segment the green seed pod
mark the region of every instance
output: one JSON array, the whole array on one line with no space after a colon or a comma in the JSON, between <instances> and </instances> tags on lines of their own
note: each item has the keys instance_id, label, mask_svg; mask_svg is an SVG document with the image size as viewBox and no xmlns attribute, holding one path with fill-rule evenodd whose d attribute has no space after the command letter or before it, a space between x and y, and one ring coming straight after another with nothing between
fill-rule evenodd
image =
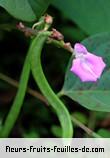
<instances>
[{"instance_id":1,"label":"green seed pod","mask_svg":"<svg viewBox=\"0 0 110 158\"><path fill-rule=\"evenodd\" d=\"M47 39L50 34L50 32L42 32L38 34L37 38L35 38L32 44L31 61L31 67L33 76L36 82L39 87L39 88L48 101L51 106L53 107L56 112L59 119L60 123L62 127L62 137L67 138L71 138L73 134L72 122L71 121L70 115L68 111L65 106L55 93L53 91L47 81L43 72L41 64L41 56L42 48L46 39Z\"/></svg>"}]
</instances>

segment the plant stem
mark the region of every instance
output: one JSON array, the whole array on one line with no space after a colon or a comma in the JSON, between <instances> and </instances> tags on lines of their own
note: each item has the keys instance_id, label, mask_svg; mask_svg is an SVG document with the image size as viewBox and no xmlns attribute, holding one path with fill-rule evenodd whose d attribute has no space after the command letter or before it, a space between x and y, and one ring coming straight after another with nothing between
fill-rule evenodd
<instances>
[{"instance_id":1,"label":"plant stem","mask_svg":"<svg viewBox=\"0 0 110 158\"><path fill-rule=\"evenodd\" d=\"M90 115L88 123L88 127L93 130L94 130L96 121L96 112L94 111L90 111Z\"/></svg>"},{"instance_id":2,"label":"plant stem","mask_svg":"<svg viewBox=\"0 0 110 158\"><path fill-rule=\"evenodd\" d=\"M54 38L55 37L50 37L52 36L48 37L47 42L48 44L52 44L60 48L62 48L66 50L71 53L73 53L73 49L71 44L70 43L70 42L65 43L64 40L64 39L59 40ZM35 36L36 37L39 32L38 30L27 27L22 23L20 22L17 27L19 30L25 33L25 35L31 36ZM44 21L40 20L42 21L40 21L37 23L33 25L33 28L37 25L44 23ZM45 24L45 30L49 30L47 29L49 28L51 24ZM57 36L58 34L57 38L60 38L58 37L60 33L61 36L63 36L61 33L54 29L53 28L53 33L54 31L54 30L58 33Z\"/></svg>"},{"instance_id":3,"label":"plant stem","mask_svg":"<svg viewBox=\"0 0 110 158\"><path fill-rule=\"evenodd\" d=\"M87 127L74 117L72 116L71 118L74 123L82 129L89 135L95 138L102 138L102 137Z\"/></svg>"},{"instance_id":4,"label":"plant stem","mask_svg":"<svg viewBox=\"0 0 110 158\"><path fill-rule=\"evenodd\" d=\"M47 32L42 32L38 34L38 36L34 39L33 44L34 45L31 55L32 53L31 60L31 67L33 76L35 80L43 94L47 99L50 104L55 110L57 114L62 127L63 135L63 137L72 137L73 133L73 129L70 115L68 111L65 106L53 91L49 85L46 79L42 69L41 62L41 53L43 45L45 41L48 37L50 35L49 32L45 31Z\"/></svg>"},{"instance_id":5,"label":"plant stem","mask_svg":"<svg viewBox=\"0 0 110 158\"><path fill-rule=\"evenodd\" d=\"M91 128L89 129L94 130L96 121L96 112L94 111L90 111L90 114L88 122L88 128ZM85 137L88 137L88 134L86 134Z\"/></svg>"},{"instance_id":6,"label":"plant stem","mask_svg":"<svg viewBox=\"0 0 110 158\"><path fill-rule=\"evenodd\" d=\"M96 139L97 136L100 137L102 136L98 136L95 132L93 132L93 127L92 129L93 125L93 122L92 125L88 125L88 127L87 127L75 118L72 117L72 120L75 124L86 132L86 135L89 135L95 137ZM2 79L4 81L17 88L19 87L19 83L15 80L6 75L5 75L2 73L0 73L0 79ZM39 99L45 103L46 104L48 104L45 98L38 92L30 88L28 88L27 91L29 94ZM62 96L62 93L58 93L57 96L60 97ZM93 117L93 115L92 115L89 120L89 122L91 122ZM90 134L92 133L94 134L92 135Z\"/></svg>"},{"instance_id":7,"label":"plant stem","mask_svg":"<svg viewBox=\"0 0 110 158\"><path fill-rule=\"evenodd\" d=\"M17 88L19 87L19 82L2 73L0 73L0 79L4 81ZM38 99L45 103L47 106L48 104L48 103L46 99L38 92L34 90L29 87L28 86L27 91L28 93Z\"/></svg>"},{"instance_id":8,"label":"plant stem","mask_svg":"<svg viewBox=\"0 0 110 158\"><path fill-rule=\"evenodd\" d=\"M47 43L50 44L52 44L60 48L62 48L66 50L71 53L73 53L73 49L70 43L66 43L62 40L59 41L51 38L48 38L48 39Z\"/></svg>"},{"instance_id":9,"label":"plant stem","mask_svg":"<svg viewBox=\"0 0 110 158\"><path fill-rule=\"evenodd\" d=\"M29 79L30 69L30 62L29 64L30 53L31 51L29 50L27 55L26 58L23 68L21 75L19 87L15 98L11 108L9 112L7 117L6 118L5 122L0 132L0 137L8 137L17 119L21 109L24 99L27 87L28 79Z\"/></svg>"}]
</instances>

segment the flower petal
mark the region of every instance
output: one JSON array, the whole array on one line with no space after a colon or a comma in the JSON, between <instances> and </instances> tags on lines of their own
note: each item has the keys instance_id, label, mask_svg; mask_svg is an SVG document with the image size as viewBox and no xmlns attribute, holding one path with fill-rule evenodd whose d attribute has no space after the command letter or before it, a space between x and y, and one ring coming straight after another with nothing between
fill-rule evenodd
<instances>
[{"instance_id":1,"label":"flower petal","mask_svg":"<svg viewBox=\"0 0 110 158\"><path fill-rule=\"evenodd\" d=\"M72 66L70 70L78 76L81 80L81 81L85 82L90 81L95 81L93 82L97 81L98 77L99 79L106 65L103 60L102 57L94 55L87 51L86 47L79 43L76 43L74 47L75 57L76 57L73 61Z\"/></svg>"},{"instance_id":2,"label":"flower petal","mask_svg":"<svg viewBox=\"0 0 110 158\"><path fill-rule=\"evenodd\" d=\"M88 61L92 66L92 70L96 75L96 77L97 75L99 79L106 65L103 60L102 57L97 56L88 52L86 56L87 63Z\"/></svg>"},{"instance_id":3,"label":"flower petal","mask_svg":"<svg viewBox=\"0 0 110 158\"><path fill-rule=\"evenodd\" d=\"M94 81L97 81L97 77L92 74L91 72L84 68L86 67L82 64L86 64L84 63L82 63L80 59L74 59L73 62L72 66L70 70L74 73L80 78L82 82L92 81L96 82Z\"/></svg>"},{"instance_id":4,"label":"flower petal","mask_svg":"<svg viewBox=\"0 0 110 158\"><path fill-rule=\"evenodd\" d=\"M88 52L85 46L79 43L76 43L74 47L75 54L76 53L85 54L89 53Z\"/></svg>"}]
</instances>

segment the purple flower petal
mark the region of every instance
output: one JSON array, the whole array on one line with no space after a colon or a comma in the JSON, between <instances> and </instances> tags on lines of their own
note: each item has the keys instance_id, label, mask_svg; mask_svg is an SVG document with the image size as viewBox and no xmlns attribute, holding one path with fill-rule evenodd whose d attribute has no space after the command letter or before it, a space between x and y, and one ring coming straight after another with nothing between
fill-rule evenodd
<instances>
[{"instance_id":1,"label":"purple flower petal","mask_svg":"<svg viewBox=\"0 0 110 158\"><path fill-rule=\"evenodd\" d=\"M72 66L70 70L78 76L81 80L83 82L93 81L93 82L97 81L98 77L99 79L106 65L103 61L102 57L97 56L88 52L86 48L81 44L77 43L77 45L76 43L74 48L76 56L76 57L73 61ZM78 56L77 54L80 54L78 53L82 54L82 56Z\"/></svg>"},{"instance_id":2,"label":"purple flower petal","mask_svg":"<svg viewBox=\"0 0 110 158\"><path fill-rule=\"evenodd\" d=\"M81 63L80 59L75 59L73 62L73 64L70 70L80 78L82 82L92 81L96 81L97 79L97 77L93 76L93 74L86 69L85 68L86 64L85 66L85 63Z\"/></svg>"},{"instance_id":3,"label":"purple flower petal","mask_svg":"<svg viewBox=\"0 0 110 158\"><path fill-rule=\"evenodd\" d=\"M76 53L78 53L87 54L88 52L86 48L86 47L79 43L76 43L74 47L75 54Z\"/></svg>"},{"instance_id":4,"label":"purple flower petal","mask_svg":"<svg viewBox=\"0 0 110 158\"><path fill-rule=\"evenodd\" d=\"M88 53L86 57L87 61L92 64L94 73L97 75L95 76L98 76L99 79L103 71L106 66L106 65L103 61L102 57L100 57L90 53Z\"/></svg>"}]
</instances>

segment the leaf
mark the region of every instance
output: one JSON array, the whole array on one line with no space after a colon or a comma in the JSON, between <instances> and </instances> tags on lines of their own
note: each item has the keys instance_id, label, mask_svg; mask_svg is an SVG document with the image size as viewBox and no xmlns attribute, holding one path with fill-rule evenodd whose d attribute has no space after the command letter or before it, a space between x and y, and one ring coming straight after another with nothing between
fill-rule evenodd
<instances>
[{"instance_id":1,"label":"leaf","mask_svg":"<svg viewBox=\"0 0 110 158\"><path fill-rule=\"evenodd\" d=\"M99 80L95 83L91 82L87 82L85 83L81 82L79 78L75 76L71 71L70 73L70 69L73 58L71 57L70 61L69 62L65 78L64 85L62 89L62 93L67 96L76 101L80 104L88 109L98 111L103 111L107 112L110 111L110 33L101 33L103 34L99 34L86 39L82 43L88 48L89 52L91 52L97 55L102 56L106 64L106 69L105 69L103 74Z\"/></svg>"},{"instance_id":2,"label":"leaf","mask_svg":"<svg viewBox=\"0 0 110 158\"><path fill-rule=\"evenodd\" d=\"M76 40L80 41L84 39L86 36L82 30L81 29L68 26L64 26L61 28L63 35L67 37L73 41Z\"/></svg>"},{"instance_id":3,"label":"leaf","mask_svg":"<svg viewBox=\"0 0 110 158\"><path fill-rule=\"evenodd\" d=\"M101 128L102 129L99 129L97 133L101 136L105 138L110 138L110 131L109 131L105 129Z\"/></svg>"},{"instance_id":4,"label":"leaf","mask_svg":"<svg viewBox=\"0 0 110 158\"><path fill-rule=\"evenodd\" d=\"M45 11L49 5L51 1L52 0L0 0L0 6L1 6L9 12L10 14L16 18L20 19L24 21L33 21L39 18Z\"/></svg>"},{"instance_id":5,"label":"leaf","mask_svg":"<svg viewBox=\"0 0 110 158\"><path fill-rule=\"evenodd\" d=\"M109 11L110 5L110 0L91 0L58 0L54 0L53 3L53 5L64 13L68 19L72 20L74 22L87 33L89 34L93 34L101 32L109 31L110 25Z\"/></svg>"}]
</instances>

